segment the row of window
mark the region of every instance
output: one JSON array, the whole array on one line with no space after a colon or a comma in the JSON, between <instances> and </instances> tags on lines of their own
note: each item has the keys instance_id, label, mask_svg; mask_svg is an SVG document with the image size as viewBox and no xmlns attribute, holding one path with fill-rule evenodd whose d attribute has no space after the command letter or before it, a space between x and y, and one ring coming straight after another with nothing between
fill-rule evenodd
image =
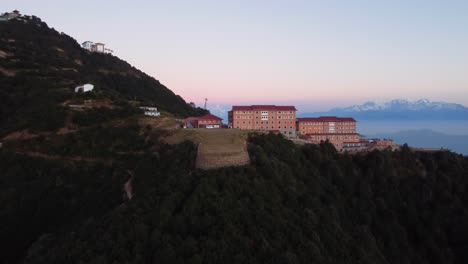
<instances>
[{"instance_id":1,"label":"row of window","mask_svg":"<svg viewBox=\"0 0 468 264\"><path fill-rule=\"evenodd\" d=\"M234 128L241 129L258 129L256 130L263 129L261 130L270 129L288 129L287 126L282 126L284 127L278 126L279 127L271 126L272 127L266 126L254 126L254 128L251 127L253 126L237 126ZM291 125L289 128L290 129L294 129Z\"/></svg>"},{"instance_id":2,"label":"row of window","mask_svg":"<svg viewBox=\"0 0 468 264\"><path fill-rule=\"evenodd\" d=\"M255 124L269 124L269 122L267 121L256 121ZM236 124L240 124L241 121L236 121ZM246 124L247 121L242 121L242 124ZM253 123L252 121L248 121L248 124L252 124ZM283 124L288 124L288 122L286 121L284 121ZM294 122L292 121L290 121L289 124L294 124ZM276 123L281 124L281 121L279 121ZM274 122L271 122L271 124L274 124Z\"/></svg>"},{"instance_id":3,"label":"row of window","mask_svg":"<svg viewBox=\"0 0 468 264\"><path fill-rule=\"evenodd\" d=\"M207 121L200 120L199 123L202 124L210 124L212 123L217 124L221 123L219 121L211 120L205 120Z\"/></svg>"},{"instance_id":4,"label":"row of window","mask_svg":"<svg viewBox=\"0 0 468 264\"><path fill-rule=\"evenodd\" d=\"M336 123L342 125L355 125L355 122L298 122L302 125L323 125L325 123L329 123L331 125Z\"/></svg>"},{"instance_id":5,"label":"row of window","mask_svg":"<svg viewBox=\"0 0 468 264\"><path fill-rule=\"evenodd\" d=\"M328 129L335 130L355 130L355 128L353 127L331 127ZM299 126L301 130L323 130L323 127L309 127Z\"/></svg>"},{"instance_id":6,"label":"row of window","mask_svg":"<svg viewBox=\"0 0 468 264\"><path fill-rule=\"evenodd\" d=\"M293 111L260 111L261 113L262 114L274 113L276 112L278 114L292 114L295 112ZM252 111L235 111L236 114L251 114L254 112ZM255 114L258 114L259 112L259 111L255 111Z\"/></svg>"},{"instance_id":7,"label":"row of window","mask_svg":"<svg viewBox=\"0 0 468 264\"><path fill-rule=\"evenodd\" d=\"M236 116L236 119L253 119L253 117L251 116ZM294 117L292 116L277 116L277 119L294 119ZM266 119L264 118L268 119L269 116L261 116L261 119ZM272 119L276 118L274 116L270 116L271 120ZM258 119L258 116L256 116L255 119Z\"/></svg>"},{"instance_id":8,"label":"row of window","mask_svg":"<svg viewBox=\"0 0 468 264\"><path fill-rule=\"evenodd\" d=\"M358 140L359 138L359 136L311 136L312 141L313 140L317 139L318 140L327 140L325 139L334 140L345 140L349 139L350 140L354 139Z\"/></svg>"}]
</instances>

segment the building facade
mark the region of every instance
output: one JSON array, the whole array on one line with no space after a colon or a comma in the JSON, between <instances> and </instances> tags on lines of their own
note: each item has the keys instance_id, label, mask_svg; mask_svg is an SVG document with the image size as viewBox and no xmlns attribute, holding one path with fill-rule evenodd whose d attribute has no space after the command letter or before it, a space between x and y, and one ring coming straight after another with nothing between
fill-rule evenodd
<instances>
[{"instance_id":1,"label":"building facade","mask_svg":"<svg viewBox=\"0 0 468 264\"><path fill-rule=\"evenodd\" d=\"M357 132L356 127L356 120L348 117L341 118L333 116L324 116L326 117L308 118L298 118L297 123L298 133L307 140L313 143L319 143L322 141L328 141L334 145L338 150L342 150L344 146L348 145L347 143L353 144L360 142L360 136Z\"/></svg>"},{"instance_id":2,"label":"building facade","mask_svg":"<svg viewBox=\"0 0 468 264\"><path fill-rule=\"evenodd\" d=\"M10 12L3 13L5 14L0 15L0 21L6 21L20 17L21 17L21 15L19 11L17 10L15 10L11 12L9 13Z\"/></svg>"},{"instance_id":3,"label":"building facade","mask_svg":"<svg viewBox=\"0 0 468 264\"><path fill-rule=\"evenodd\" d=\"M95 43L91 41L86 41L81 44L82 48L92 52L105 53L111 53L114 51L105 47L105 44L101 43Z\"/></svg>"},{"instance_id":4,"label":"building facade","mask_svg":"<svg viewBox=\"0 0 468 264\"><path fill-rule=\"evenodd\" d=\"M222 118L216 116L211 114L206 114L206 115L199 117L191 117L184 119L184 128L221 128L223 124L222 122Z\"/></svg>"},{"instance_id":5,"label":"building facade","mask_svg":"<svg viewBox=\"0 0 468 264\"><path fill-rule=\"evenodd\" d=\"M295 135L296 127L296 113L297 109L293 106L260 105L252 105L250 106L233 106L231 111L228 112L228 126L232 128L241 129L245 129L267 131L278 131L287 135Z\"/></svg>"},{"instance_id":6,"label":"building facade","mask_svg":"<svg viewBox=\"0 0 468 264\"><path fill-rule=\"evenodd\" d=\"M144 115L154 117L160 116L160 112L158 111L157 107L139 107L140 109L144 111Z\"/></svg>"},{"instance_id":7,"label":"building facade","mask_svg":"<svg viewBox=\"0 0 468 264\"><path fill-rule=\"evenodd\" d=\"M94 85L90 84L83 84L85 85L75 87L75 93L84 92L88 92L93 90L94 89Z\"/></svg>"}]
</instances>

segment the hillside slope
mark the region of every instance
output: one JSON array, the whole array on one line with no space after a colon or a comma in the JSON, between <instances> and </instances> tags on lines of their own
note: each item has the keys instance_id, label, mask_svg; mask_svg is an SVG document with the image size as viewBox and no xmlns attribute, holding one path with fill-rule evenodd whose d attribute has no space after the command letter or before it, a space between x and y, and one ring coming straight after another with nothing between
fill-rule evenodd
<instances>
[{"instance_id":1,"label":"hillside slope","mask_svg":"<svg viewBox=\"0 0 468 264\"><path fill-rule=\"evenodd\" d=\"M75 40L67 35L50 28L36 16L23 20L12 20L0 23L0 97L2 101L0 108L0 134L17 129L26 128L35 126L42 129L57 128L63 122L64 110L59 104L76 96L72 88L85 83L91 83L95 85L95 91L92 98L108 99L118 104L122 101L135 100L140 101L142 105L154 105L163 110L182 117L202 113L202 109L195 109L189 106L180 96L176 95L158 81L135 68L124 61L110 54L91 53L81 48Z\"/></svg>"},{"instance_id":2,"label":"hillside slope","mask_svg":"<svg viewBox=\"0 0 468 264\"><path fill-rule=\"evenodd\" d=\"M74 166L29 157L13 156L0 152L0 180L8 184L1 185L4 195L0 201L2 209L0 236L6 246L3 259L12 259L13 252L21 263L317 263L396 263L465 263L468 259L468 158L447 152L433 153L414 153L405 147L395 152L376 152L353 156L338 154L330 144L297 146L278 135L251 135L249 147L252 164L242 167L202 171L194 169L195 149L193 144L161 145L155 150L130 159L126 158L110 167L104 163L78 163ZM132 200L126 201L118 196L118 185L126 181L130 176L132 180L134 193ZM133 135L139 144L129 144L133 149L146 146Z\"/></svg>"}]
</instances>

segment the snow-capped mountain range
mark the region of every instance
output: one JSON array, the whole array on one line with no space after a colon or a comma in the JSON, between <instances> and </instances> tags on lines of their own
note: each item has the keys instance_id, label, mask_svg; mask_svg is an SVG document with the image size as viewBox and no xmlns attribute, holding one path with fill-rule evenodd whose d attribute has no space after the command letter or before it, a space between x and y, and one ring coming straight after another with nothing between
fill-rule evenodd
<instances>
[{"instance_id":1,"label":"snow-capped mountain range","mask_svg":"<svg viewBox=\"0 0 468 264\"><path fill-rule=\"evenodd\" d=\"M460 104L441 102L437 102L426 99L422 99L415 101L406 100L402 99L395 99L390 101L381 103L374 102L370 101L365 103L361 105L354 105L349 107L341 108L335 108L330 111L354 112L375 111L413 111L436 110L468 110L468 108Z\"/></svg>"},{"instance_id":2,"label":"snow-capped mountain range","mask_svg":"<svg viewBox=\"0 0 468 264\"><path fill-rule=\"evenodd\" d=\"M459 104L435 101L424 99L413 101L401 99L396 99L386 102L366 102L360 105L354 105L349 107L335 108L325 112L309 113L300 113L297 115L301 117L308 116L332 115L341 116L346 116L353 117L359 120L468 120L468 107Z\"/></svg>"}]
</instances>

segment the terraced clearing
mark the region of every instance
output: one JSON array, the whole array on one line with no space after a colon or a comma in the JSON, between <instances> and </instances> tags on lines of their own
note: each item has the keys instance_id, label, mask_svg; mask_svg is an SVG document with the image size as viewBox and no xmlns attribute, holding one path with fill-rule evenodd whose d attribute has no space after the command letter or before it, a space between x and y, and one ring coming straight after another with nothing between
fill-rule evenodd
<instances>
[{"instance_id":1,"label":"terraced clearing","mask_svg":"<svg viewBox=\"0 0 468 264\"><path fill-rule=\"evenodd\" d=\"M188 139L198 145L198 151L196 163L196 167L202 169L211 169L230 166L240 166L248 164L250 161L247 149L247 138L249 131L243 131L235 129L179 129L162 139L169 144L176 144Z\"/></svg>"}]
</instances>

